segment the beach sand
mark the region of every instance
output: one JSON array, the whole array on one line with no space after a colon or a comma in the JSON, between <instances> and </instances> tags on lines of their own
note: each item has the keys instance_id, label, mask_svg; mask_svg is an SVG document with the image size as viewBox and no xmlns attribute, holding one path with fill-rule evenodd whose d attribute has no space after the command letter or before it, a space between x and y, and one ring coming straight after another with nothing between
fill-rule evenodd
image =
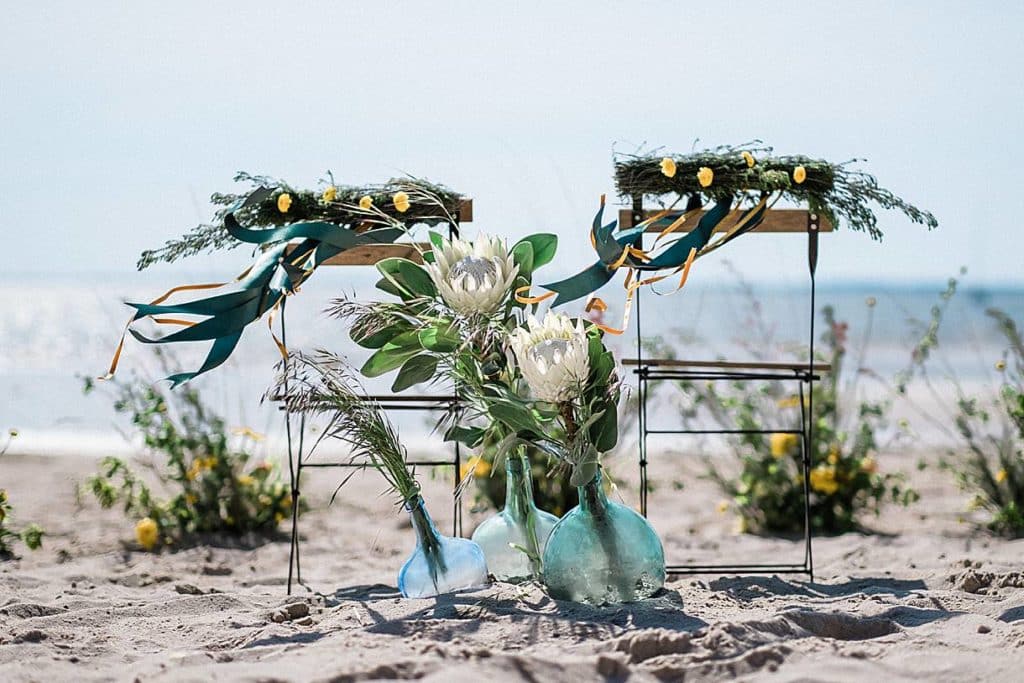
<instances>
[{"instance_id":1,"label":"beach sand","mask_svg":"<svg viewBox=\"0 0 1024 683\"><path fill-rule=\"evenodd\" d=\"M958 519L966 499L934 468L918 473L910 457L883 458L882 465L905 470L924 498L908 510L892 507L867 522L883 533L815 539L815 582L801 576L676 578L655 598L633 605L594 607L552 601L539 587L498 584L478 591L425 600L402 600L395 587L396 572L412 547L412 531L371 475L356 476L330 508L325 504L338 478L322 470L305 484L313 508L302 520L303 587L285 596L289 544L284 539L243 547L199 546L155 555L133 549L131 523L116 510L102 511L91 500L76 505L73 489L97 464L90 457L5 457L0 466L3 487L9 490L19 521L35 521L47 529L43 550L0 564L0 681L351 681L412 678L436 681L714 680L731 677L767 681L1021 680L1024 657L1024 542L993 539ZM733 534L731 516L715 511L721 495L695 476L700 467L669 464L686 487L660 486L650 500L669 561L800 561L802 542ZM451 529L447 483L424 477L428 504L441 527ZM626 480L620 489L626 503L636 502Z\"/></svg>"}]
</instances>

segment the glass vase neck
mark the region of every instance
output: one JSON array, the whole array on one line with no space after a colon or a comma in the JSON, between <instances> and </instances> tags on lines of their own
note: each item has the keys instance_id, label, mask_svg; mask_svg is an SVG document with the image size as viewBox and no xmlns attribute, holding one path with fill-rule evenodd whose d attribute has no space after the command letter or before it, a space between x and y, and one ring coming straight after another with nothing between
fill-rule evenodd
<instances>
[{"instance_id":1,"label":"glass vase neck","mask_svg":"<svg viewBox=\"0 0 1024 683\"><path fill-rule=\"evenodd\" d=\"M599 469L594 477L588 482L582 486L578 487L579 506L583 510L595 514L603 513L608 503L602 482L602 475Z\"/></svg>"},{"instance_id":2,"label":"glass vase neck","mask_svg":"<svg viewBox=\"0 0 1024 683\"><path fill-rule=\"evenodd\" d=\"M410 515L411 521L416 534L418 545L429 548L439 545L440 534L426 508L422 497L418 495L405 501L404 507Z\"/></svg>"},{"instance_id":3,"label":"glass vase neck","mask_svg":"<svg viewBox=\"0 0 1024 683\"><path fill-rule=\"evenodd\" d=\"M506 472L506 486L505 509L506 513L516 518L527 516L533 506L532 478L529 461L521 449L506 458L505 468Z\"/></svg>"}]
</instances>

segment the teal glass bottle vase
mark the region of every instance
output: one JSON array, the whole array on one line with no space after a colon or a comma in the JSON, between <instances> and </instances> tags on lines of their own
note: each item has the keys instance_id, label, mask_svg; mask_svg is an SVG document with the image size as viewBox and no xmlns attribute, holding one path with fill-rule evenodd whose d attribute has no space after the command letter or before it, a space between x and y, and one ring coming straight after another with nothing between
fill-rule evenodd
<instances>
[{"instance_id":1,"label":"teal glass bottle vase","mask_svg":"<svg viewBox=\"0 0 1024 683\"><path fill-rule=\"evenodd\" d=\"M603 490L600 471L592 480L578 489L580 503L561 519L552 532L543 556L544 582L550 595L556 599L597 604L633 602L649 597L662 588L666 577L663 547L657 534L644 517L628 507L609 500Z\"/></svg>"},{"instance_id":2,"label":"teal glass bottle vase","mask_svg":"<svg viewBox=\"0 0 1024 683\"><path fill-rule=\"evenodd\" d=\"M529 460L521 449L506 458L506 490L505 505L502 510L479 525L471 538L482 547L490 573L499 581L515 583L531 579L540 579L543 553L552 530L558 522L558 518L537 508L533 495L533 486Z\"/></svg>"},{"instance_id":3,"label":"teal glass bottle vase","mask_svg":"<svg viewBox=\"0 0 1024 683\"><path fill-rule=\"evenodd\" d=\"M401 569L398 576L398 587L403 596L409 598L427 598L442 594L481 587L488 583L488 571L483 552L476 543L468 539L445 536L438 531L424 505L422 497L417 496L406 502L405 507L409 513L416 536L416 547Z\"/></svg>"}]
</instances>

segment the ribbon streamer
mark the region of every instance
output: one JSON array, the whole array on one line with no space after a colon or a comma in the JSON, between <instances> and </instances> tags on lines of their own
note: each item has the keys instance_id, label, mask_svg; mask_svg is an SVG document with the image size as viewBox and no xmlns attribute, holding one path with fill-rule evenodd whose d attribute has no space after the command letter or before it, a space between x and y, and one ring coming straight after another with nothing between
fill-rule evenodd
<instances>
[{"instance_id":1,"label":"ribbon streamer","mask_svg":"<svg viewBox=\"0 0 1024 683\"><path fill-rule=\"evenodd\" d=\"M217 367L226 361L237 345L245 328L269 312L268 320L271 324L285 297L294 294L315 269L335 255L353 247L391 243L406 232L404 228L383 228L357 232L341 225L319 221L301 222L270 229L251 229L240 226L234 214L237 210L266 199L273 191L259 187L225 215L224 228L233 238L264 248L254 262L236 281L240 289L182 303L164 304L173 294L183 291L220 288L228 283L179 286L148 303L128 303L136 312L126 326L105 379L112 377L117 368L127 332L144 344L159 344L213 340L213 344L200 369L168 376L173 388ZM184 325L183 329L160 338L148 338L132 328L133 324L144 317L158 323ZM287 348L270 330L281 356L287 358ZM206 318L195 322L166 316L183 314Z\"/></svg>"}]
</instances>

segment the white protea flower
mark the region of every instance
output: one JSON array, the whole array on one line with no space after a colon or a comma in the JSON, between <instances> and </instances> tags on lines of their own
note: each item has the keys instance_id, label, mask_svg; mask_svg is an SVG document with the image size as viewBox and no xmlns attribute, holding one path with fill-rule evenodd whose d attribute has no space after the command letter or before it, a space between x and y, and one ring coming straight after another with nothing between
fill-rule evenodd
<instances>
[{"instance_id":1,"label":"white protea flower","mask_svg":"<svg viewBox=\"0 0 1024 683\"><path fill-rule=\"evenodd\" d=\"M517 328L510 335L510 343L518 365L530 387L535 398L552 403L568 401L577 397L589 373L588 337L582 320L578 320L574 326L570 317L549 311L541 322L531 315L527 321L527 329Z\"/></svg>"},{"instance_id":2,"label":"white protea flower","mask_svg":"<svg viewBox=\"0 0 1024 683\"><path fill-rule=\"evenodd\" d=\"M461 239L443 240L441 248L433 251L435 262L428 265L428 271L444 301L456 312L464 315L479 314L490 315L496 311L507 295L518 273L518 268L502 239L481 233L473 243Z\"/></svg>"}]
</instances>

